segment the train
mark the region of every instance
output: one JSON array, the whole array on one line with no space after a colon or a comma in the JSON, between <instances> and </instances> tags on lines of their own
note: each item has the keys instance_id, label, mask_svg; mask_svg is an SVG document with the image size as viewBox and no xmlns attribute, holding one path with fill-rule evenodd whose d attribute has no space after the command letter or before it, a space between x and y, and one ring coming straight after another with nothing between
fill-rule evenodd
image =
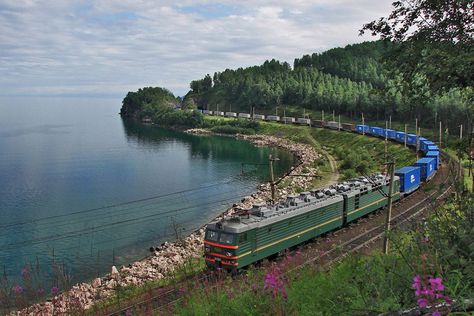
<instances>
[{"instance_id":1,"label":"train","mask_svg":"<svg viewBox=\"0 0 474 316\"><path fill-rule=\"evenodd\" d=\"M204 258L208 269L222 269L234 273L265 258L270 257L325 233L345 226L368 214L387 206L390 176L378 173L368 176L362 176L323 188L288 196L275 204L259 203L230 217L213 221L206 226L204 241ZM395 171L393 182L392 201L397 201L419 189L422 183L430 181L435 175L440 165L440 152L435 143L425 138L412 134L374 126L339 123L334 121L312 120L307 118L281 117L274 115L263 115L255 114L254 118L267 121L288 123L346 131L406 144L423 153L423 157L410 166L405 166ZM227 117L251 118L250 114L235 113ZM207 111L206 115L214 115L211 111Z\"/></svg>"}]
</instances>

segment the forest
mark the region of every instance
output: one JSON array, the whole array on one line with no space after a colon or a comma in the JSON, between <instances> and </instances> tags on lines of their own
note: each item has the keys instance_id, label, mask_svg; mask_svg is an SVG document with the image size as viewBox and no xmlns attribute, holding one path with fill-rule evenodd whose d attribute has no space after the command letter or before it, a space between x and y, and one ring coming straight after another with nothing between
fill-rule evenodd
<instances>
[{"instance_id":1,"label":"forest","mask_svg":"<svg viewBox=\"0 0 474 316\"><path fill-rule=\"evenodd\" d=\"M189 104L194 104L203 109L242 112L251 112L267 114L278 112L283 116L283 109L289 110L297 108L301 112L306 109L310 112L322 111L344 115L355 121L360 121L362 112L367 119L381 120L391 116L396 120L403 121L419 119L422 125L432 127L435 121L441 119L451 131L456 131L461 123L467 128L472 125L474 92L470 84L456 85L442 89L433 89L429 76L421 72L413 74L407 79L391 61L394 54L401 55L404 47L387 39L350 45L296 58L292 66L288 63L275 60L265 61L262 65L232 70L228 69L191 82L190 90L183 100ZM473 68L468 59L465 66Z\"/></svg>"}]
</instances>

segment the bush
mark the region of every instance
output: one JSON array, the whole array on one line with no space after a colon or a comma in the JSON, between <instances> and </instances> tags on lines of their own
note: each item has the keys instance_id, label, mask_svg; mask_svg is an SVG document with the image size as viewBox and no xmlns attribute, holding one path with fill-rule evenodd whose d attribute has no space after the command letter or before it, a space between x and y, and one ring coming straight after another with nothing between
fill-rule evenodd
<instances>
[{"instance_id":1,"label":"bush","mask_svg":"<svg viewBox=\"0 0 474 316\"><path fill-rule=\"evenodd\" d=\"M247 128L238 127L229 125L225 124L227 125L220 125L210 128L211 131L215 133L228 134L232 135L237 134L247 134L245 135L255 134L255 130Z\"/></svg>"}]
</instances>

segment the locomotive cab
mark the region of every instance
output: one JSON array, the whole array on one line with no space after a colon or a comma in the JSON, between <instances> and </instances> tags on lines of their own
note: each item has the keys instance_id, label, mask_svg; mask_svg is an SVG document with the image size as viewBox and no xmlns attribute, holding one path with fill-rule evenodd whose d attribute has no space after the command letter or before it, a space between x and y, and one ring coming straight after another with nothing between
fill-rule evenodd
<instances>
[{"instance_id":1,"label":"locomotive cab","mask_svg":"<svg viewBox=\"0 0 474 316\"><path fill-rule=\"evenodd\" d=\"M230 271L236 271L238 264L237 260L238 238L238 234L227 231L225 226L220 222L209 223L206 229L204 241L204 256L207 266L212 269L221 268Z\"/></svg>"}]
</instances>

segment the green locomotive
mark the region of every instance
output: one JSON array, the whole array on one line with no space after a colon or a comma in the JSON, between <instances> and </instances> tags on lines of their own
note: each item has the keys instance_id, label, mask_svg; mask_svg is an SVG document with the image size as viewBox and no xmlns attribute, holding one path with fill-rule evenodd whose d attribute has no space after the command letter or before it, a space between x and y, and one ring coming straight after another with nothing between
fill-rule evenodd
<instances>
[{"instance_id":1,"label":"green locomotive","mask_svg":"<svg viewBox=\"0 0 474 316\"><path fill-rule=\"evenodd\" d=\"M288 196L286 200L275 205L257 204L243 213L223 220L213 222L207 225L204 243L204 257L209 268L221 268L230 271L235 271L248 265L327 232L345 225L369 213L386 206L389 187L389 177L381 175L375 175L369 178L358 178L321 190L316 190ZM399 177L394 177L394 184L393 201L397 201L400 197L399 187Z\"/></svg>"}]
</instances>

